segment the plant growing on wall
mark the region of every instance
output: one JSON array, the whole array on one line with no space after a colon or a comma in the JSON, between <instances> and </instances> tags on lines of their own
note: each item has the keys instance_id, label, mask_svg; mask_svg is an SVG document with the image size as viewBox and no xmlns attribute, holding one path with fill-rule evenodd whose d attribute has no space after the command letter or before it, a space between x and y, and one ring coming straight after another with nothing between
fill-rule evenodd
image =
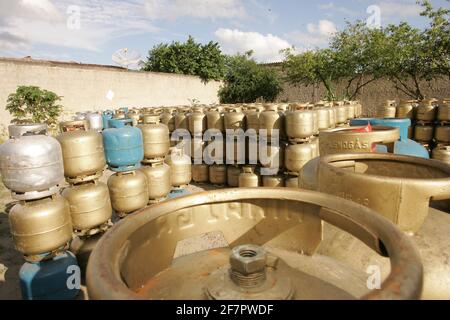
<instances>
[{"instance_id":1,"label":"plant growing on wall","mask_svg":"<svg viewBox=\"0 0 450 320\"><path fill-rule=\"evenodd\" d=\"M63 107L56 103L61 100L61 97L54 93L40 88L36 86L19 86L14 94L13 92L8 96L6 108L14 118L11 122L16 123L28 123L26 122L54 124L61 113Z\"/></svg>"},{"instance_id":2,"label":"plant growing on wall","mask_svg":"<svg viewBox=\"0 0 450 320\"><path fill-rule=\"evenodd\" d=\"M142 71L164 72L180 74L195 75L200 77L203 81L216 80L221 80L225 72L225 65L224 67L225 58L220 49L218 43L210 42L204 45L196 42L191 35L185 43L175 42L168 44L160 44L155 46L149 51L149 55L143 66Z\"/></svg>"},{"instance_id":3,"label":"plant growing on wall","mask_svg":"<svg viewBox=\"0 0 450 320\"><path fill-rule=\"evenodd\" d=\"M266 101L274 101L278 95L282 90L281 85L281 81L276 71L258 64L251 58L252 52L250 51L244 54L240 54L226 57L226 72L224 80L224 84L219 91L219 96L221 103L237 103L254 102L258 99Z\"/></svg>"}]
</instances>

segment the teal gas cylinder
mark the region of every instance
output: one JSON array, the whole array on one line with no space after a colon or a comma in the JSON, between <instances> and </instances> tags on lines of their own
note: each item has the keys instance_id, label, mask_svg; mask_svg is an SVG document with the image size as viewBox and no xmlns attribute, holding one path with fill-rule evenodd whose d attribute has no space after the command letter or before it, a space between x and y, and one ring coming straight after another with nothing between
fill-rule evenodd
<instances>
[{"instance_id":1,"label":"teal gas cylinder","mask_svg":"<svg viewBox=\"0 0 450 320\"><path fill-rule=\"evenodd\" d=\"M395 118L361 118L357 119L353 119L349 122L351 126L363 126L369 123L374 126L387 126L399 128L400 132L400 139L395 143L394 150L395 154L412 156L429 159L429 155L428 151L420 144L408 138L408 129L411 125L411 120L408 118L401 119ZM377 145L376 152L387 152L387 147L383 145Z\"/></svg>"},{"instance_id":2,"label":"teal gas cylinder","mask_svg":"<svg viewBox=\"0 0 450 320\"><path fill-rule=\"evenodd\" d=\"M141 130L132 126L132 119L111 119L109 122L109 128L103 131L103 139L106 161L111 171L120 172L134 170L140 167L140 163L143 159L144 155L143 146L143 138Z\"/></svg>"},{"instance_id":3,"label":"teal gas cylinder","mask_svg":"<svg viewBox=\"0 0 450 320\"><path fill-rule=\"evenodd\" d=\"M112 110L105 110L107 111L103 111L102 114L103 129L105 129L109 128L109 119L110 121L113 117L114 113Z\"/></svg>"},{"instance_id":4,"label":"teal gas cylinder","mask_svg":"<svg viewBox=\"0 0 450 320\"><path fill-rule=\"evenodd\" d=\"M20 283L23 300L64 300L75 299L80 290L80 271L75 256L69 251L56 256L51 259L33 263L27 262L23 264L19 272Z\"/></svg>"}]
</instances>

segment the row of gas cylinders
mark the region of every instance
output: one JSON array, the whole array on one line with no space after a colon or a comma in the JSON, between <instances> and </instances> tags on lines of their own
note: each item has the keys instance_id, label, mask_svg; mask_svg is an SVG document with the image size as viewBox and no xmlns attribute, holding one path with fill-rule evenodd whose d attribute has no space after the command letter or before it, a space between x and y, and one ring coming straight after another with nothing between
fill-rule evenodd
<instances>
[{"instance_id":1,"label":"row of gas cylinders","mask_svg":"<svg viewBox=\"0 0 450 320\"><path fill-rule=\"evenodd\" d=\"M436 121L441 122L450 122L450 99L445 99L441 101L434 98L429 99L425 99L421 101L415 100L402 100L397 104L396 100L387 100L381 106L377 108L376 113L377 118L407 118L428 123Z\"/></svg>"}]
</instances>

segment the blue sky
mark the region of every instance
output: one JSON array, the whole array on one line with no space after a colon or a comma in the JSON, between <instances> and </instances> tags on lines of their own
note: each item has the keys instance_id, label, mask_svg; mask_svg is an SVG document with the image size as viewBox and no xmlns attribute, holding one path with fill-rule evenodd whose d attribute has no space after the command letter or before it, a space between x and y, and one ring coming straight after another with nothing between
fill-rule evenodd
<instances>
[{"instance_id":1,"label":"blue sky","mask_svg":"<svg viewBox=\"0 0 450 320\"><path fill-rule=\"evenodd\" d=\"M190 35L202 42L215 41L219 42L223 51L230 54L254 49L256 59L261 62L271 62L281 60L279 50L293 46L299 51L317 47L326 47L330 36L345 25L345 21L365 20L372 17L379 10L380 24L397 23L402 20L408 21L416 27L423 28L427 20L419 16L420 8L413 0L320 0L316 1L272 0L129 0L125 1L107 0L0 0L0 56L17 57L31 56L34 58L104 64L113 64L112 54L120 48L126 48L139 53L144 59L152 46L161 42L183 41ZM445 0L431 0L434 6L450 7L450 3Z\"/></svg>"}]
</instances>

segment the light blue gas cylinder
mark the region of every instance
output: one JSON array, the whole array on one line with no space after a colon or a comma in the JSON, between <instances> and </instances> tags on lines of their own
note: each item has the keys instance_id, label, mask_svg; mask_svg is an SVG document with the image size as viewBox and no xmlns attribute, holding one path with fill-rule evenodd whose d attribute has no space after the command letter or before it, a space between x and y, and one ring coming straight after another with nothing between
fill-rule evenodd
<instances>
[{"instance_id":1,"label":"light blue gas cylinder","mask_svg":"<svg viewBox=\"0 0 450 320\"><path fill-rule=\"evenodd\" d=\"M429 155L428 151L420 144L408 138L408 129L411 125L411 120L407 118L403 119L391 118L361 118L359 119L353 119L349 122L351 126L363 126L369 123L374 126L386 126L399 128L400 134L400 139L395 143L394 148L394 152L395 154L412 156L429 159ZM377 152L387 152L387 147L383 145L377 145Z\"/></svg>"},{"instance_id":2,"label":"light blue gas cylinder","mask_svg":"<svg viewBox=\"0 0 450 320\"><path fill-rule=\"evenodd\" d=\"M33 263L27 262L23 264L19 272L20 284L21 286L22 298L26 300L64 300L75 299L79 293L81 280L80 270L75 257L69 250L63 253L52 258L53 259Z\"/></svg>"},{"instance_id":3,"label":"light blue gas cylinder","mask_svg":"<svg viewBox=\"0 0 450 320\"><path fill-rule=\"evenodd\" d=\"M105 129L109 128L109 119L110 121L113 117L114 112L111 110L107 110L103 112L102 111L102 115L103 129Z\"/></svg>"},{"instance_id":4,"label":"light blue gas cylinder","mask_svg":"<svg viewBox=\"0 0 450 320\"><path fill-rule=\"evenodd\" d=\"M143 146L143 140L142 133L140 129L132 126L132 119L111 119L109 122L109 128L103 131L103 141L106 160L111 171L120 172L134 170L140 167L140 163L143 159L144 155Z\"/></svg>"}]
</instances>

